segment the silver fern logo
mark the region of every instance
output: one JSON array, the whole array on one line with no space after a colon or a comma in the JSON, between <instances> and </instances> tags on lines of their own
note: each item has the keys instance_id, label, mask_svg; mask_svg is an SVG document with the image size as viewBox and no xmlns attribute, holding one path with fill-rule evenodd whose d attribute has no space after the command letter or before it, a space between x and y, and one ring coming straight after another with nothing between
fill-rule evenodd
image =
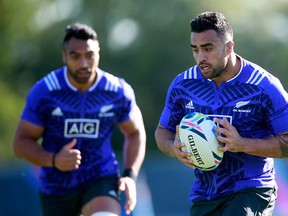
<instances>
[{"instance_id":1,"label":"silver fern logo","mask_svg":"<svg viewBox=\"0 0 288 216\"><path fill-rule=\"evenodd\" d=\"M250 99L249 101L241 101L237 102L233 110L235 112L243 112L250 113L251 111L251 109L240 109L240 108L249 104L250 103Z\"/></svg>"},{"instance_id":2,"label":"silver fern logo","mask_svg":"<svg viewBox=\"0 0 288 216\"><path fill-rule=\"evenodd\" d=\"M110 105L105 105L101 107L99 114L99 117L110 117L114 116L113 107L115 106L112 104L108 104Z\"/></svg>"},{"instance_id":3,"label":"silver fern logo","mask_svg":"<svg viewBox=\"0 0 288 216\"><path fill-rule=\"evenodd\" d=\"M250 100L248 101L241 101L236 103L235 108L239 108L248 104L249 104Z\"/></svg>"}]
</instances>

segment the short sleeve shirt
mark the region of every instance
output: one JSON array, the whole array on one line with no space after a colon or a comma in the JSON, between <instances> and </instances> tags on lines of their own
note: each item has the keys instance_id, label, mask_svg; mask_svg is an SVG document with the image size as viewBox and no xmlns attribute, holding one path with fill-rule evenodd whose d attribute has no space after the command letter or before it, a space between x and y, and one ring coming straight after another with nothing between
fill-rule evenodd
<instances>
[{"instance_id":1,"label":"short sleeve shirt","mask_svg":"<svg viewBox=\"0 0 288 216\"><path fill-rule=\"evenodd\" d=\"M175 132L176 128L183 116L191 112L199 112L207 115L211 117L226 118L237 130L241 136L249 138L264 138L288 131L288 95L278 79L257 65L241 58L241 69L237 76L225 82L218 88L212 80L203 78L197 65L192 67L177 76L173 81L170 86L167 94L165 106L160 118L160 124L172 132ZM239 152L240 153L225 152L222 162L218 168L212 171L202 171L198 169L195 170L196 180L191 190L190 201L196 203L201 201L212 200L232 193L243 188L254 187L265 187L275 185L274 167L273 158L259 157Z\"/></svg>"},{"instance_id":2,"label":"short sleeve shirt","mask_svg":"<svg viewBox=\"0 0 288 216\"><path fill-rule=\"evenodd\" d=\"M131 112L136 106L135 96L133 90L130 85L121 78L115 76L100 69L97 69L97 80L94 85L90 87L88 91L82 93L72 86L68 80L67 73L67 69L65 66L50 73L34 85L30 92L22 115L22 119L42 127L45 129L42 139L42 145L45 150L57 153L65 145L73 139L78 140L75 148L80 150L82 159L80 168L74 171L68 172L62 172L54 168L42 167L40 175L40 185L42 193L51 194L61 194L78 188L87 183L95 180L104 176L113 175L119 173L118 164L110 140L115 124L129 120Z\"/></svg>"}]
</instances>

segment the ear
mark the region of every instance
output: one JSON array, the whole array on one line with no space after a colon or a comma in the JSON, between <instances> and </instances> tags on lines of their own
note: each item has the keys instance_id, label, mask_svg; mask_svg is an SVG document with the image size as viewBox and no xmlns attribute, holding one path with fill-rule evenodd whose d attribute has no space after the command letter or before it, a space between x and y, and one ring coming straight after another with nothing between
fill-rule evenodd
<instances>
[{"instance_id":1,"label":"ear","mask_svg":"<svg viewBox=\"0 0 288 216\"><path fill-rule=\"evenodd\" d=\"M66 63L66 58L64 50L62 52L62 60L65 65Z\"/></svg>"},{"instance_id":2,"label":"ear","mask_svg":"<svg viewBox=\"0 0 288 216\"><path fill-rule=\"evenodd\" d=\"M232 53L233 52L234 42L235 41L228 41L226 44L227 49L227 53L228 55Z\"/></svg>"}]
</instances>

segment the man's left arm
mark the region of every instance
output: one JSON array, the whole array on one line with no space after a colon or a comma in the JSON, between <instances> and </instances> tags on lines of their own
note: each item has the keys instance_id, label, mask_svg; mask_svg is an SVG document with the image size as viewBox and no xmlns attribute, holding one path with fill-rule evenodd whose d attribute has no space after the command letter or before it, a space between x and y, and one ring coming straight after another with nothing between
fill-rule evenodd
<instances>
[{"instance_id":1,"label":"man's left arm","mask_svg":"<svg viewBox=\"0 0 288 216\"><path fill-rule=\"evenodd\" d=\"M215 130L225 136L218 135L218 140L226 145L219 147L219 151L220 150L224 152L228 151L233 152L242 152L253 155L262 157L281 158L288 158L288 132L287 132L266 138L261 139L259 138L247 138L240 136L240 135L234 126L229 123L226 118L220 119L215 118L214 121L223 127L217 127Z\"/></svg>"},{"instance_id":2,"label":"man's left arm","mask_svg":"<svg viewBox=\"0 0 288 216\"><path fill-rule=\"evenodd\" d=\"M125 191L126 197L125 209L127 214L131 213L135 207L136 203L136 179L140 171L145 156L146 150L146 133L142 116L140 109L138 107L134 107L132 112L130 115L130 120L119 124L120 130L124 134L125 140L123 152L124 167L124 171L123 176L119 181L119 188L121 191Z\"/></svg>"}]
</instances>

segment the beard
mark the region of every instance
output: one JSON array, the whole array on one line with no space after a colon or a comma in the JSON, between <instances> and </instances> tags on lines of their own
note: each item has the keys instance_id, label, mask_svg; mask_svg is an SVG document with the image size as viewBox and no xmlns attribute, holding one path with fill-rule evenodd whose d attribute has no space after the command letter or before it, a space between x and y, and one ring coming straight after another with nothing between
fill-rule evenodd
<instances>
[{"instance_id":1,"label":"beard","mask_svg":"<svg viewBox=\"0 0 288 216\"><path fill-rule=\"evenodd\" d=\"M220 67L214 68L211 64L203 63L201 64L198 65L198 66L200 70L203 77L207 79L211 79L221 76L221 74L222 74L228 70L226 70L227 66L228 65L224 65Z\"/></svg>"},{"instance_id":2,"label":"beard","mask_svg":"<svg viewBox=\"0 0 288 216\"><path fill-rule=\"evenodd\" d=\"M86 69L81 69L74 71L68 69L68 72L71 77L79 84L86 84L88 83L92 73L91 72L90 70Z\"/></svg>"}]
</instances>

